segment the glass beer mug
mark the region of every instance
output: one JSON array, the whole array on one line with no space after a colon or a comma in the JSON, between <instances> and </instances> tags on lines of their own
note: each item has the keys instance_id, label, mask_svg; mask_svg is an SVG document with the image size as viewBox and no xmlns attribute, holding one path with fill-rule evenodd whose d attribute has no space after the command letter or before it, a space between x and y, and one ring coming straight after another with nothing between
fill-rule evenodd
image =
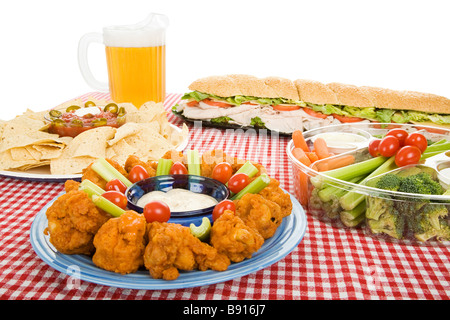
<instances>
[{"instance_id":1,"label":"glass beer mug","mask_svg":"<svg viewBox=\"0 0 450 320\"><path fill-rule=\"evenodd\" d=\"M166 71L165 66L165 34L168 24L168 19L165 15L152 13L143 21L133 25L103 27L103 34L97 33L89 33L80 38L78 50L78 60L81 73L87 83L96 90L105 91L109 90L112 100L118 103L131 102L138 108L147 101L163 102L165 98ZM109 83L100 82L94 77L89 67L87 55L89 45L95 42L104 44L106 48L106 58Z\"/></svg>"}]
</instances>

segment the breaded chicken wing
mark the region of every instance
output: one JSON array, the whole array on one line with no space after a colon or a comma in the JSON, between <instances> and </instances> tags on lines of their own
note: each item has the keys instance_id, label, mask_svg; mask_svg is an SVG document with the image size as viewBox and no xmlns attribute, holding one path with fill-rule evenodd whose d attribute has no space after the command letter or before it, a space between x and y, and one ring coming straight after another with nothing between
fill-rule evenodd
<instances>
[{"instance_id":1,"label":"breaded chicken wing","mask_svg":"<svg viewBox=\"0 0 450 320\"><path fill-rule=\"evenodd\" d=\"M144 264L143 255L146 243L146 221L144 216L135 212L130 210L125 212L119 217L110 219L100 228L94 238L93 243L96 250L92 260L95 265L103 269L114 272L124 274L136 272Z\"/></svg>"},{"instance_id":2,"label":"breaded chicken wing","mask_svg":"<svg viewBox=\"0 0 450 320\"><path fill-rule=\"evenodd\" d=\"M204 152L202 155L201 164L201 174L202 176L211 178L215 166L220 163L223 162L227 161L227 156L222 150L218 149L214 149L214 150Z\"/></svg>"},{"instance_id":3,"label":"breaded chicken wing","mask_svg":"<svg viewBox=\"0 0 450 320\"><path fill-rule=\"evenodd\" d=\"M227 269L230 261L226 256L217 252L217 250L192 235L189 228L175 223L168 223L152 222L148 227L148 243L145 249L144 258L145 266L149 271L151 276L156 279L174 280L178 278L179 274L179 270L193 270L197 268L202 271L210 269L218 271L223 271Z\"/></svg>"},{"instance_id":4,"label":"breaded chicken wing","mask_svg":"<svg viewBox=\"0 0 450 320\"><path fill-rule=\"evenodd\" d=\"M50 235L50 241L59 252L66 254L92 254L94 250L93 239L98 230L111 216L102 210L96 207L89 197L84 191L74 189L58 197L52 205L47 209L46 214L48 221L48 226L44 231L45 234ZM72 188L75 185L71 183Z\"/></svg>"},{"instance_id":5,"label":"breaded chicken wing","mask_svg":"<svg viewBox=\"0 0 450 320\"><path fill-rule=\"evenodd\" d=\"M258 233L258 231L246 225L233 211L225 210L223 214L216 219L211 229L210 242L213 247L216 248L219 253L224 254L233 262L239 262L247 258L249 258L261 247L264 242L264 238Z\"/></svg>"},{"instance_id":6,"label":"breaded chicken wing","mask_svg":"<svg viewBox=\"0 0 450 320\"><path fill-rule=\"evenodd\" d=\"M280 186L280 182L277 180L272 178L268 186L262 190L259 194L266 199L270 200L278 204L281 209L282 217L285 217L291 214L293 205L289 194L283 191Z\"/></svg>"},{"instance_id":7,"label":"breaded chicken wing","mask_svg":"<svg viewBox=\"0 0 450 320\"><path fill-rule=\"evenodd\" d=\"M73 180L66 180L64 184L64 188L66 192L67 193L73 190L78 190L80 185L80 182Z\"/></svg>"},{"instance_id":8,"label":"breaded chicken wing","mask_svg":"<svg viewBox=\"0 0 450 320\"><path fill-rule=\"evenodd\" d=\"M89 180L96 184L104 190L107 182L90 167L92 167L92 163L82 171L82 180L88 179ZM106 160L115 168L122 174L127 178L128 174L125 170L120 164L113 160L109 159L104 159Z\"/></svg>"},{"instance_id":9,"label":"breaded chicken wing","mask_svg":"<svg viewBox=\"0 0 450 320\"><path fill-rule=\"evenodd\" d=\"M236 208L236 215L240 217L246 225L257 230L265 240L272 237L281 223L283 218L280 206L274 202L266 199L260 195L248 193L239 200L235 200Z\"/></svg>"}]
</instances>

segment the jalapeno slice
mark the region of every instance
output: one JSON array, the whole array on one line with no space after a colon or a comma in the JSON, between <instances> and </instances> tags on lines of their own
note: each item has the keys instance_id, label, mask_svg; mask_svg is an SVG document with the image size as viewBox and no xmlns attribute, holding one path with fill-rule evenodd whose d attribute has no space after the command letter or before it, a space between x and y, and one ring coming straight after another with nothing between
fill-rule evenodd
<instances>
[{"instance_id":1,"label":"jalapeno slice","mask_svg":"<svg viewBox=\"0 0 450 320\"><path fill-rule=\"evenodd\" d=\"M124 107L120 107L118 111L118 117L123 117L126 113L125 109Z\"/></svg>"},{"instance_id":2,"label":"jalapeno slice","mask_svg":"<svg viewBox=\"0 0 450 320\"><path fill-rule=\"evenodd\" d=\"M65 126L65 124L66 124L64 120L60 119L54 119L53 121L52 119L52 124L55 126L62 127L60 126Z\"/></svg>"},{"instance_id":3,"label":"jalapeno slice","mask_svg":"<svg viewBox=\"0 0 450 320\"><path fill-rule=\"evenodd\" d=\"M87 101L84 105L85 107L89 107L96 106L96 104L92 101Z\"/></svg>"},{"instance_id":4,"label":"jalapeno slice","mask_svg":"<svg viewBox=\"0 0 450 320\"><path fill-rule=\"evenodd\" d=\"M79 119L73 119L71 122L71 126L74 127L81 127L83 126L83 122Z\"/></svg>"},{"instance_id":5,"label":"jalapeno slice","mask_svg":"<svg viewBox=\"0 0 450 320\"><path fill-rule=\"evenodd\" d=\"M76 105L72 105L66 108L66 112L70 112L81 108L81 107Z\"/></svg>"},{"instance_id":6,"label":"jalapeno slice","mask_svg":"<svg viewBox=\"0 0 450 320\"><path fill-rule=\"evenodd\" d=\"M108 104L104 107L103 111L108 112L115 113L113 114L118 113L119 109L118 105L114 103L110 103Z\"/></svg>"},{"instance_id":7,"label":"jalapeno slice","mask_svg":"<svg viewBox=\"0 0 450 320\"><path fill-rule=\"evenodd\" d=\"M50 117L54 118L58 118L62 116L62 112L58 110L54 109L52 110L50 110L49 113Z\"/></svg>"},{"instance_id":8,"label":"jalapeno slice","mask_svg":"<svg viewBox=\"0 0 450 320\"><path fill-rule=\"evenodd\" d=\"M93 125L97 127L100 126L108 125L107 124L107 119L105 118L97 118L99 119L94 119L92 122Z\"/></svg>"}]
</instances>

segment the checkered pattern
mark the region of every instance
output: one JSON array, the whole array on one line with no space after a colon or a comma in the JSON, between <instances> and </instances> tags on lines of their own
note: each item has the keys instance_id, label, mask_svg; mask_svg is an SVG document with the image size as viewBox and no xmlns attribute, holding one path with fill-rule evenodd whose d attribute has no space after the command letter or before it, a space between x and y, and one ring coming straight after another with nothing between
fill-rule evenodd
<instances>
[{"instance_id":1,"label":"checkered pattern","mask_svg":"<svg viewBox=\"0 0 450 320\"><path fill-rule=\"evenodd\" d=\"M197 300L260 299L450 299L450 247L412 246L383 242L367 236L360 230L337 229L308 215L308 228L305 236L297 248L281 261L254 273L218 284L179 290L130 290L98 285L82 281L80 287L71 289L67 285L68 277L45 264L33 251L29 238L29 231L34 217L44 205L63 190L63 183L32 182L0 177L0 298L5 299L189 299ZM231 132L210 128L195 128L189 125L191 131L188 148L197 148L201 152L215 148L219 148L232 155L260 162L267 167L270 174L279 180L286 190L293 192L292 173L285 151L288 139L284 137L254 135L243 132ZM180 100L180 94L169 94L165 104L167 111ZM169 120L176 125L181 125L181 120L169 113ZM90 93L81 97L95 96L101 99L108 96L98 93Z\"/></svg>"}]
</instances>

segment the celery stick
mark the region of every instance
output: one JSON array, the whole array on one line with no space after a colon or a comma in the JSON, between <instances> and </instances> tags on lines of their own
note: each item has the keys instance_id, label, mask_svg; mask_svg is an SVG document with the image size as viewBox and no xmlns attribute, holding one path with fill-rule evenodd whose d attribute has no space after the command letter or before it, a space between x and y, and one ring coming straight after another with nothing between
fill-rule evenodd
<instances>
[{"instance_id":1,"label":"celery stick","mask_svg":"<svg viewBox=\"0 0 450 320\"><path fill-rule=\"evenodd\" d=\"M91 198L93 194L98 196L101 195L106 191L91 181L87 179L84 179L80 184L80 185L79 189L85 191Z\"/></svg>"},{"instance_id":2,"label":"celery stick","mask_svg":"<svg viewBox=\"0 0 450 320\"><path fill-rule=\"evenodd\" d=\"M386 162L388 158L384 157L375 157L361 162L352 164L347 166L332 170L322 173L324 175L317 175L310 178L311 183L317 188L322 188L322 184L327 181L327 176L337 179L348 181L358 176L365 175L369 174Z\"/></svg>"},{"instance_id":3,"label":"celery stick","mask_svg":"<svg viewBox=\"0 0 450 320\"><path fill-rule=\"evenodd\" d=\"M159 159L156 171L156 176L164 175L168 175L172 166L173 162L171 159L165 159L161 158L163 159Z\"/></svg>"},{"instance_id":4,"label":"celery stick","mask_svg":"<svg viewBox=\"0 0 450 320\"><path fill-rule=\"evenodd\" d=\"M358 204L365 200L365 194L359 193L353 189L340 198L340 202L341 206L344 210L351 210L355 208ZM359 184L364 185L367 180L374 177L397 168L395 161L395 156L392 156L386 161L360 182Z\"/></svg>"},{"instance_id":5,"label":"celery stick","mask_svg":"<svg viewBox=\"0 0 450 320\"><path fill-rule=\"evenodd\" d=\"M338 185L330 184L325 187L318 192L318 194L320 198L323 202L327 202L331 200L333 196L337 196L340 197L345 194L348 190L342 188L342 185ZM357 183L361 181L362 181L365 176L360 176L349 180L348 182L353 183Z\"/></svg>"},{"instance_id":6,"label":"celery stick","mask_svg":"<svg viewBox=\"0 0 450 320\"><path fill-rule=\"evenodd\" d=\"M202 223L198 226L197 226L193 223L190 224L190 230L191 234L198 238L202 241L206 241L210 238L211 224L210 220L207 216L202 218Z\"/></svg>"},{"instance_id":7,"label":"celery stick","mask_svg":"<svg viewBox=\"0 0 450 320\"><path fill-rule=\"evenodd\" d=\"M436 144L436 143L429 146L425 149L424 154L426 154L430 152L440 151L444 152L445 151L450 150L450 142L446 141L448 142L440 143Z\"/></svg>"},{"instance_id":8,"label":"celery stick","mask_svg":"<svg viewBox=\"0 0 450 320\"><path fill-rule=\"evenodd\" d=\"M238 193L231 198L233 200L237 200L241 198L246 194L249 193L256 194L263 190L269 184L271 180L269 176L266 174L262 174L254 180Z\"/></svg>"},{"instance_id":9,"label":"celery stick","mask_svg":"<svg viewBox=\"0 0 450 320\"><path fill-rule=\"evenodd\" d=\"M132 185L133 184L107 161L103 158L98 158L92 165L92 169L98 174L105 180L108 182L111 180L115 179L119 179L121 181L128 187Z\"/></svg>"},{"instance_id":10,"label":"celery stick","mask_svg":"<svg viewBox=\"0 0 450 320\"><path fill-rule=\"evenodd\" d=\"M98 207L108 213L115 217L118 217L126 211L123 209L111 202L102 196L93 195L92 198L93 203Z\"/></svg>"},{"instance_id":11,"label":"celery stick","mask_svg":"<svg viewBox=\"0 0 450 320\"><path fill-rule=\"evenodd\" d=\"M431 157L436 155L441 154L444 152L442 151L435 151L431 152L423 153L420 159L420 160L424 160Z\"/></svg>"},{"instance_id":12,"label":"celery stick","mask_svg":"<svg viewBox=\"0 0 450 320\"><path fill-rule=\"evenodd\" d=\"M347 211L341 211L340 216L340 218L343 224L348 227L354 227L360 224L365 218L365 217L364 213L366 209L366 205L365 201L364 201L359 204L354 209Z\"/></svg>"},{"instance_id":13,"label":"celery stick","mask_svg":"<svg viewBox=\"0 0 450 320\"><path fill-rule=\"evenodd\" d=\"M199 150L193 149L195 150L187 150L187 155L188 173L192 175L201 175L200 158L198 151Z\"/></svg>"},{"instance_id":14,"label":"celery stick","mask_svg":"<svg viewBox=\"0 0 450 320\"><path fill-rule=\"evenodd\" d=\"M235 173L243 173L249 176L250 177L252 177L258 173L260 171L249 161L248 161Z\"/></svg>"}]
</instances>

